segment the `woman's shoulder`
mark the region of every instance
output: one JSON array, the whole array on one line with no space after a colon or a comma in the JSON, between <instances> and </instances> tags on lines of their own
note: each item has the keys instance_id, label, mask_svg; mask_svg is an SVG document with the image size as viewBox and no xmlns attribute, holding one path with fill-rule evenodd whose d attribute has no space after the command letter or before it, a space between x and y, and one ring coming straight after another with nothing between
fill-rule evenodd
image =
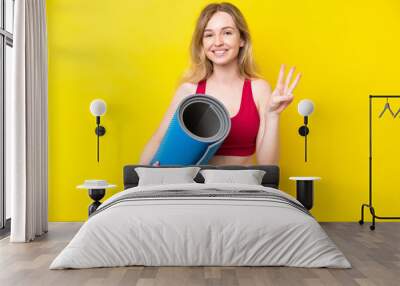
<instances>
[{"instance_id":1,"label":"woman's shoulder","mask_svg":"<svg viewBox=\"0 0 400 286\"><path fill-rule=\"evenodd\" d=\"M262 78L251 78L251 83L253 98L255 102L258 109L265 104L267 98L271 93L271 87L269 83L267 81Z\"/></svg>"},{"instance_id":2,"label":"woman's shoulder","mask_svg":"<svg viewBox=\"0 0 400 286\"><path fill-rule=\"evenodd\" d=\"M196 83L186 82L182 82L177 88L175 94L175 99L180 100L181 100L191 95L195 94L197 88L197 84Z\"/></svg>"},{"instance_id":3,"label":"woman's shoulder","mask_svg":"<svg viewBox=\"0 0 400 286\"><path fill-rule=\"evenodd\" d=\"M179 85L178 90L183 91L181 92L185 92L188 93L186 92L192 93L190 92L194 93L195 92L197 88L197 84L196 83L188 82L184 82Z\"/></svg>"},{"instance_id":4,"label":"woman's shoulder","mask_svg":"<svg viewBox=\"0 0 400 286\"><path fill-rule=\"evenodd\" d=\"M266 92L271 92L271 87L270 85L265 79L261 78L251 78L251 83L253 94L263 94Z\"/></svg>"}]
</instances>

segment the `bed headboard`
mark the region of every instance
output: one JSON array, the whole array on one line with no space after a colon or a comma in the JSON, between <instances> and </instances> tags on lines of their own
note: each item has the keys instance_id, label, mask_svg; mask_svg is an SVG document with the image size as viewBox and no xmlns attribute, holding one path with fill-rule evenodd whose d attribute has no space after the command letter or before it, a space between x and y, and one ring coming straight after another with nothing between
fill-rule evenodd
<instances>
[{"instance_id":1,"label":"bed headboard","mask_svg":"<svg viewBox=\"0 0 400 286\"><path fill-rule=\"evenodd\" d=\"M250 166L232 165L217 166L211 165L190 165L192 166L196 166L202 169L218 169L227 170L254 169L267 171L262 180L262 185L267 187L278 188L279 186L279 167L275 165L254 165ZM149 165L125 165L123 171L124 185L124 189L135 187L138 185L138 175L134 169L137 167L160 168L177 167L186 167L188 166L170 165L165 165L156 167ZM194 180L199 183L203 183L204 179L200 173L198 173Z\"/></svg>"}]
</instances>

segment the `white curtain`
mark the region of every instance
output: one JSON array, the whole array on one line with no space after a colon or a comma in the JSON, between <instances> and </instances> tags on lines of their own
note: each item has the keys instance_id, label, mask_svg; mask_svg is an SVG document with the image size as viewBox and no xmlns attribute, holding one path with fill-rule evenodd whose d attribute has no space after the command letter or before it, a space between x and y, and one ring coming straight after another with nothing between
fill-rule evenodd
<instances>
[{"instance_id":1,"label":"white curtain","mask_svg":"<svg viewBox=\"0 0 400 286\"><path fill-rule=\"evenodd\" d=\"M45 0L15 0L14 33L14 51L13 89L10 97L6 99L8 107L6 111L6 182L6 186L10 188L11 194L11 229L10 242L26 242L30 241L46 232L48 228L47 192L48 188L47 175L48 165L47 121L47 42Z\"/></svg>"}]
</instances>

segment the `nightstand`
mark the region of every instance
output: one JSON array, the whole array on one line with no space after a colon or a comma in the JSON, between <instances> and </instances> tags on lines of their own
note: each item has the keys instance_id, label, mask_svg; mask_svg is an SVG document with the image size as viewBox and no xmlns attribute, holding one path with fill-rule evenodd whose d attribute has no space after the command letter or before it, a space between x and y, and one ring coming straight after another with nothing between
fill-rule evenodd
<instances>
[{"instance_id":1,"label":"nightstand","mask_svg":"<svg viewBox=\"0 0 400 286\"><path fill-rule=\"evenodd\" d=\"M309 210L311 210L313 206L313 182L322 179L319 177L289 177L290 180L292 180L296 181L296 199L303 204L303 206Z\"/></svg>"},{"instance_id":2,"label":"nightstand","mask_svg":"<svg viewBox=\"0 0 400 286\"><path fill-rule=\"evenodd\" d=\"M88 211L89 217L101 204L100 200L104 197L107 188L113 188L117 185L109 184L104 180L85 180L85 183L76 187L79 189L87 189L88 191L89 196L94 202L89 206Z\"/></svg>"}]
</instances>

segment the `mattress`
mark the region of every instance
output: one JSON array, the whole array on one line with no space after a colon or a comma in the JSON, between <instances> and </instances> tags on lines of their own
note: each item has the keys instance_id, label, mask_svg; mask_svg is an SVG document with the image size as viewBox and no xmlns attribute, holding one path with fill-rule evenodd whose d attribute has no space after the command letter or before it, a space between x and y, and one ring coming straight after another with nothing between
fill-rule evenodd
<instances>
[{"instance_id":1,"label":"mattress","mask_svg":"<svg viewBox=\"0 0 400 286\"><path fill-rule=\"evenodd\" d=\"M277 189L255 185L227 184L207 184L191 183L168 185L140 186L128 189L109 198L98 209L82 226L75 236L50 265L51 269L106 267L114 267L134 265L155 266L277 266L351 268L350 263L309 212L291 196Z\"/></svg>"}]
</instances>

